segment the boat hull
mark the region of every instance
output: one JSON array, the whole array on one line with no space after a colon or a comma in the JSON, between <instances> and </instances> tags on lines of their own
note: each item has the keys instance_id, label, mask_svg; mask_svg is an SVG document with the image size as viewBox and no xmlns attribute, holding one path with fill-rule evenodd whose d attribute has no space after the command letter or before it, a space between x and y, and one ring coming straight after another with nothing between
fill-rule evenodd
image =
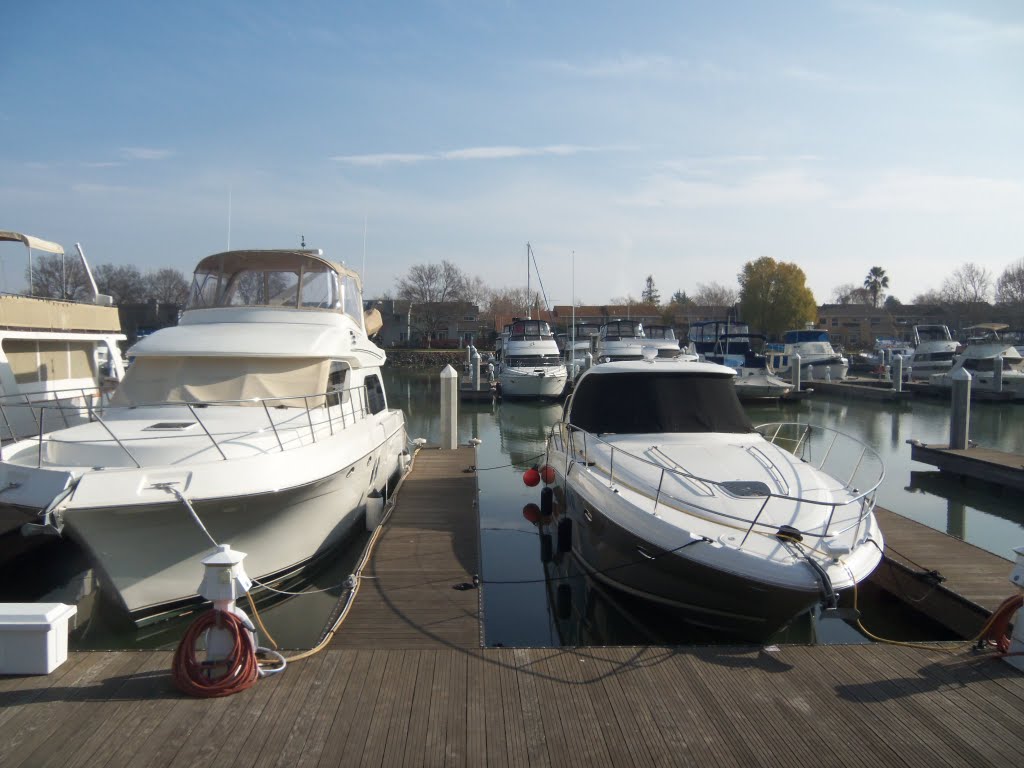
<instances>
[{"instance_id":1,"label":"boat hull","mask_svg":"<svg viewBox=\"0 0 1024 768\"><path fill-rule=\"evenodd\" d=\"M383 446L372 455L360 459L325 478L304 485L256 495L214 500L190 500L200 520L215 540L247 554L243 566L250 577L257 579L296 569L340 542L364 520L366 494L399 470L397 457L383 455ZM137 621L178 603L195 599L203 574L202 559L212 553L213 546L182 502L171 501L156 504L69 509L64 514L65 531L86 550L102 581L121 606ZM374 477L376 460L383 462ZM148 546L143 542L159 542L159 546Z\"/></svg>"},{"instance_id":2,"label":"boat hull","mask_svg":"<svg viewBox=\"0 0 1024 768\"><path fill-rule=\"evenodd\" d=\"M568 380L568 375L564 367L560 371L537 374L532 372L504 371L499 375L499 383L501 387L501 394L503 398L524 399L557 399L563 394Z\"/></svg>"},{"instance_id":3,"label":"boat hull","mask_svg":"<svg viewBox=\"0 0 1024 768\"><path fill-rule=\"evenodd\" d=\"M570 484L565 490L568 505L560 513L572 523L572 551L593 578L632 595L673 607L691 623L743 640L758 642L766 639L796 617L822 600L821 590L780 587L715 567L689 555L710 544L701 539L672 553L636 535L617 523Z\"/></svg>"}]
</instances>

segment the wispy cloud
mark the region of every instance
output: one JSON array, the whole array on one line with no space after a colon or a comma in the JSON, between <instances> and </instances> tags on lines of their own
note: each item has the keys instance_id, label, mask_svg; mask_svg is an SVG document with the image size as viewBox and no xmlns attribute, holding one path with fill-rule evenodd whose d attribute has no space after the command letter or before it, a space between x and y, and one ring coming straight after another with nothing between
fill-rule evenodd
<instances>
[{"instance_id":1,"label":"wispy cloud","mask_svg":"<svg viewBox=\"0 0 1024 768\"><path fill-rule=\"evenodd\" d=\"M1015 213L1024 208L1024 185L1018 181L976 176L956 176L931 174L910 170L889 171L866 183L860 191L842 203L841 207L856 209L958 214L969 213Z\"/></svg>"},{"instance_id":2,"label":"wispy cloud","mask_svg":"<svg viewBox=\"0 0 1024 768\"><path fill-rule=\"evenodd\" d=\"M135 147L126 147L120 149L120 154L127 159L140 160L161 160L170 157L173 153L171 149L157 148Z\"/></svg>"},{"instance_id":3,"label":"wispy cloud","mask_svg":"<svg viewBox=\"0 0 1024 768\"><path fill-rule=\"evenodd\" d=\"M123 186L98 184L94 183L77 183L70 186L72 190L76 194L88 196L105 196L124 193L130 191L129 187Z\"/></svg>"},{"instance_id":4,"label":"wispy cloud","mask_svg":"<svg viewBox=\"0 0 1024 768\"><path fill-rule=\"evenodd\" d=\"M615 148L605 147L591 147L576 145L562 144L537 147L515 146L486 146L465 148L427 153L388 153L332 156L331 160L348 165L380 167L390 165L414 164L432 161L455 160L496 160L545 156L565 156L588 152L608 151Z\"/></svg>"},{"instance_id":5,"label":"wispy cloud","mask_svg":"<svg viewBox=\"0 0 1024 768\"><path fill-rule=\"evenodd\" d=\"M864 18L875 24L889 28L900 28L909 36L928 44L944 48L984 48L996 45L1018 45L1024 42L1024 25L994 20L975 15L945 11L915 10L879 3L859 4L845 3L841 6L849 12Z\"/></svg>"},{"instance_id":6,"label":"wispy cloud","mask_svg":"<svg viewBox=\"0 0 1024 768\"><path fill-rule=\"evenodd\" d=\"M743 206L755 206L762 207L817 202L833 197L834 191L827 183L803 170L795 169L760 173L733 181L698 180L663 175L650 178L638 192L622 201L629 205L651 208L697 208Z\"/></svg>"},{"instance_id":7,"label":"wispy cloud","mask_svg":"<svg viewBox=\"0 0 1024 768\"><path fill-rule=\"evenodd\" d=\"M80 164L85 168L98 169L123 166L125 163L118 161L100 161L96 162L84 162Z\"/></svg>"},{"instance_id":8,"label":"wispy cloud","mask_svg":"<svg viewBox=\"0 0 1024 768\"><path fill-rule=\"evenodd\" d=\"M553 72L581 78L598 79L658 78L682 77L688 79L711 80L736 79L736 73L708 60L693 61L662 54L638 54L625 52L618 55L586 61L564 60L545 60L538 63L541 68Z\"/></svg>"}]
</instances>

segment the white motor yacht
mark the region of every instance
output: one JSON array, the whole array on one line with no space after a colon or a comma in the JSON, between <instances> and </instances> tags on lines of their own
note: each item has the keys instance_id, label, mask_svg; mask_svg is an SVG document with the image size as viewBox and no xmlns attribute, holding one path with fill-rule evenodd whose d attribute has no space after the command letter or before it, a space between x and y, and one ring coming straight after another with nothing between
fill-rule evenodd
<instances>
[{"instance_id":1,"label":"white motor yacht","mask_svg":"<svg viewBox=\"0 0 1024 768\"><path fill-rule=\"evenodd\" d=\"M837 594L866 578L882 558L883 538L873 512L876 491L884 474L879 456L866 445L828 429L801 424L752 426L736 397L733 369L709 363L662 362L650 360L597 365L582 375L549 442L548 464L555 472L553 508L563 552L567 545L594 578L631 594L678 608L694 623L747 639L763 639L814 605L836 606Z\"/></svg>"},{"instance_id":2,"label":"white motor yacht","mask_svg":"<svg viewBox=\"0 0 1024 768\"><path fill-rule=\"evenodd\" d=\"M770 366L776 373L785 378L791 378L792 360L795 355L800 355L801 380L805 381L829 379L835 381L846 379L849 368L849 360L836 351L832 346L828 331L816 328L785 331L782 343L766 344L766 352Z\"/></svg>"},{"instance_id":3,"label":"white motor yacht","mask_svg":"<svg viewBox=\"0 0 1024 768\"><path fill-rule=\"evenodd\" d=\"M904 369L910 368L912 378L926 379L932 374L951 370L955 356L959 343L953 339L947 326L940 324L920 324L912 327L913 351L903 363Z\"/></svg>"},{"instance_id":4,"label":"white motor yacht","mask_svg":"<svg viewBox=\"0 0 1024 768\"><path fill-rule=\"evenodd\" d=\"M66 259L61 245L17 232L0 231L0 242L20 243L27 248L30 282L25 293L0 292L0 441L36 436L40 429L36 404L47 403L67 408L45 411L53 421L42 425L43 430L71 425L87 411L87 406L99 406L103 391L111 390L125 374L119 344L127 339L121 331L117 308L112 306L111 297L99 294L80 246L76 257L68 260L66 272L83 271L93 292L81 300L36 296L32 279L34 251Z\"/></svg>"},{"instance_id":5,"label":"white motor yacht","mask_svg":"<svg viewBox=\"0 0 1024 768\"><path fill-rule=\"evenodd\" d=\"M574 379L588 366L587 355L592 352L592 339L598 336L600 332L600 325L596 323L579 322L574 324L568 333L561 333L556 335L556 340L566 365L569 370L570 378Z\"/></svg>"},{"instance_id":6,"label":"white motor yacht","mask_svg":"<svg viewBox=\"0 0 1024 768\"><path fill-rule=\"evenodd\" d=\"M1005 324L989 323L972 326L966 329L970 342L956 358L950 370L933 374L928 379L929 385L946 388L952 387L953 374L962 369L971 374L972 380L971 385L972 391L994 392L999 391L1012 392L1015 398L1024 398L1024 358L1014 345L1012 339L1003 338L1000 334L1008 328Z\"/></svg>"},{"instance_id":7,"label":"white motor yacht","mask_svg":"<svg viewBox=\"0 0 1024 768\"><path fill-rule=\"evenodd\" d=\"M568 379L568 371L561 358L553 335L547 322L533 319L517 319L505 327L498 355L499 364L498 383L502 398L545 399L556 399L564 393Z\"/></svg>"},{"instance_id":8,"label":"white motor yacht","mask_svg":"<svg viewBox=\"0 0 1024 768\"><path fill-rule=\"evenodd\" d=\"M245 570L261 584L293 572L330 548L362 521L368 497L386 493L390 482L406 465L407 437L403 412L388 407L380 370L386 355L367 338L381 320L374 309L364 318L358 276L314 250L246 250L221 253L202 259L195 272L190 299L178 326L157 331L132 347L133 362L107 407L88 412L89 423L43 433L40 438L6 445L0 464L0 500L37 524L75 538L89 555L105 588L137 622L194 601L203 570L201 562L219 542L246 553Z\"/></svg>"}]
</instances>

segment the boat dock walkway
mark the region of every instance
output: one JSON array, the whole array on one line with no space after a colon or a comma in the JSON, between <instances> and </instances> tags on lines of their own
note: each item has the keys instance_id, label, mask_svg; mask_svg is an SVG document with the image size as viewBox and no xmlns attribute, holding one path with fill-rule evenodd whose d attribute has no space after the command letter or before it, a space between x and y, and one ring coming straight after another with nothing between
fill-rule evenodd
<instances>
[{"instance_id":1,"label":"boat dock walkway","mask_svg":"<svg viewBox=\"0 0 1024 768\"><path fill-rule=\"evenodd\" d=\"M170 652L76 652L50 676L0 678L0 766L19 766L503 766L921 766L1014 766L1024 751L1024 674L990 655L959 647L883 645L739 647L480 648L478 590L451 588L470 579L479 562L478 522L473 449L420 451L377 548L351 613L330 648L232 697L205 700L185 697L172 686ZM895 547L919 562L929 562L911 534L883 516L883 527ZM940 565L953 583L952 556Z\"/></svg>"},{"instance_id":2,"label":"boat dock walkway","mask_svg":"<svg viewBox=\"0 0 1024 768\"><path fill-rule=\"evenodd\" d=\"M978 446L972 446L966 449L952 449L947 445L927 445L911 439L911 456L912 460L936 466L942 472L980 480L1016 490L1024 490L1024 456Z\"/></svg>"}]
</instances>

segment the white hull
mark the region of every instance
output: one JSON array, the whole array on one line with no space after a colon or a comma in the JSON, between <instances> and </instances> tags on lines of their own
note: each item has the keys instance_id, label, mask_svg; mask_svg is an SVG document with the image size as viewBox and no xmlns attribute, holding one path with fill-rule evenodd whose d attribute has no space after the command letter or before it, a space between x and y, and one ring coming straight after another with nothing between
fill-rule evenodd
<instances>
[{"instance_id":1,"label":"white hull","mask_svg":"<svg viewBox=\"0 0 1024 768\"><path fill-rule=\"evenodd\" d=\"M501 389L502 397L519 398L557 398L561 396L565 389L568 378L568 372L564 365L555 367L545 367L541 373L534 370L510 368L503 369L498 378Z\"/></svg>"}]
</instances>

